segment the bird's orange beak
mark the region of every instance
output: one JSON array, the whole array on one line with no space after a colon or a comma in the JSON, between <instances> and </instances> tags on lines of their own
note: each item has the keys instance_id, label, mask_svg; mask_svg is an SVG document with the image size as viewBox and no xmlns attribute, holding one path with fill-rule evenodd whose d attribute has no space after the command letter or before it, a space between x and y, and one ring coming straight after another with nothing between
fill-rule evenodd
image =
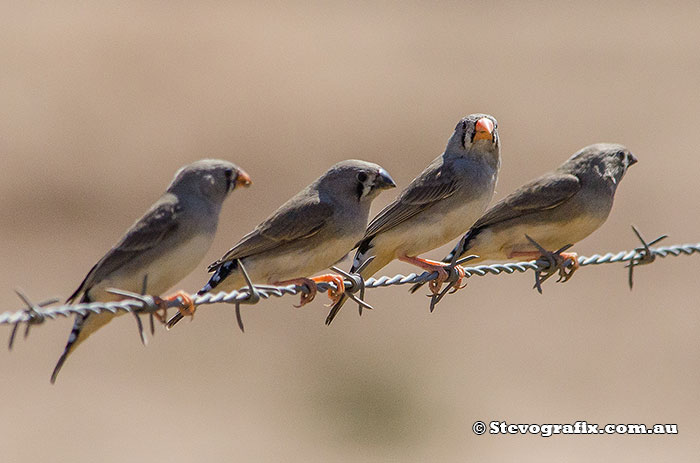
<instances>
[{"instance_id":1,"label":"bird's orange beak","mask_svg":"<svg viewBox=\"0 0 700 463\"><path fill-rule=\"evenodd\" d=\"M488 118L485 117L478 120L475 126L475 133L472 141L483 140L488 140L493 141L493 135L494 125L492 121Z\"/></svg>"},{"instance_id":2,"label":"bird's orange beak","mask_svg":"<svg viewBox=\"0 0 700 463\"><path fill-rule=\"evenodd\" d=\"M246 172L241 169L240 168L237 174L236 181L235 180L236 187L247 187L251 185L252 181L250 177Z\"/></svg>"}]
</instances>

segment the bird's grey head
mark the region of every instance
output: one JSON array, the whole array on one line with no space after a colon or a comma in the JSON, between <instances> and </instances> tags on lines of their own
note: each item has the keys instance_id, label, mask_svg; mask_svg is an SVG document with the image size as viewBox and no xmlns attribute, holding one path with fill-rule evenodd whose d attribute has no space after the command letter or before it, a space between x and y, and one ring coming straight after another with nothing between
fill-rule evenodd
<instances>
[{"instance_id":1,"label":"bird's grey head","mask_svg":"<svg viewBox=\"0 0 700 463\"><path fill-rule=\"evenodd\" d=\"M346 160L331 167L318 181L320 191L332 191L340 198L361 202L373 200L382 190L395 187L395 183L387 171L377 164L358 160Z\"/></svg>"},{"instance_id":2,"label":"bird's grey head","mask_svg":"<svg viewBox=\"0 0 700 463\"><path fill-rule=\"evenodd\" d=\"M637 158L623 145L611 143L597 143L586 147L580 150L571 157L567 164L570 164L570 168L584 172L590 172L602 178L616 187L623 177L629 167L637 162Z\"/></svg>"},{"instance_id":3,"label":"bird's grey head","mask_svg":"<svg viewBox=\"0 0 700 463\"><path fill-rule=\"evenodd\" d=\"M500 140L498 132L498 122L492 115L478 113L467 116L460 120L455 129L447 144L446 153L451 153L459 155L464 155L469 153L483 155L498 161L500 157Z\"/></svg>"},{"instance_id":4,"label":"bird's grey head","mask_svg":"<svg viewBox=\"0 0 700 463\"><path fill-rule=\"evenodd\" d=\"M215 202L223 202L227 195L237 187L241 186L248 187L252 182L247 173L234 164L225 160L205 159L193 163L183 167L177 172L167 191L174 193L185 192L189 194L197 194Z\"/></svg>"}]
</instances>

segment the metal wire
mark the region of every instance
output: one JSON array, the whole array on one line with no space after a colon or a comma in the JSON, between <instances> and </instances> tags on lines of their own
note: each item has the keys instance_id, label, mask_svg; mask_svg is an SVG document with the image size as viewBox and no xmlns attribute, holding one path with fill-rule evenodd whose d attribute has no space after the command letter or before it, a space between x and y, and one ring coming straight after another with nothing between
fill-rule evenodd
<instances>
[{"instance_id":1,"label":"metal wire","mask_svg":"<svg viewBox=\"0 0 700 463\"><path fill-rule=\"evenodd\" d=\"M27 305L26 309L0 314L0 324L18 325L24 323L29 325L41 323L45 321L80 314L110 312L114 314L125 312L137 314L152 314L165 308L178 306L177 302L169 301L165 302L157 296L142 295L115 290L113 291L128 297L120 301L68 304L45 307L46 303L33 304L24 295L20 295ZM634 250L578 257L578 265L585 266L627 262L630 273L630 287L632 282L632 272L635 266L652 263L656 257L664 258L670 256L691 255L700 252L700 243L655 247L649 247L666 236L660 237L650 242L645 242L637 230L634 230L643 244ZM226 292L209 293L191 296L196 306L220 303L241 304L255 304L264 299L310 292L308 287L301 285L277 286L249 284L248 288ZM363 280L359 275L342 272L346 275L345 292L357 299L355 294L367 288L375 288L428 282L437 278L437 272L428 273L388 276ZM551 262L544 258L533 261L463 267L466 277L520 273L531 271L538 273L555 272ZM452 268L448 280L450 284L439 296L433 298L431 309L454 285L458 278L457 273ZM321 282L317 284L319 293L337 287L332 283ZM470 258L454 262L459 265Z\"/></svg>"}]
</instances>

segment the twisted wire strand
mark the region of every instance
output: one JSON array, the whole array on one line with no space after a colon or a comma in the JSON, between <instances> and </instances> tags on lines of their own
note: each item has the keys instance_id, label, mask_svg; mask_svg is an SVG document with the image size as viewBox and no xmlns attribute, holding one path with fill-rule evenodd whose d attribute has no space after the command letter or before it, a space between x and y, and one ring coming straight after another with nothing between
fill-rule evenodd
<instances>
[{"instance_id":1,"label":"twisted wire strand","mask_svg":"<svg viewBox=\"0 0 700 463\"><path fill-rule=\"evenodd\" d=\"M0 314L0 324L36 324L44 321L80 314L109 312L116 314L120 312L139 313L153 313L164 308L157 297L134 295L135 298L112 302L97 302L45 307L43 303L37 305L28 303L29 308ZM664 258L670 256L690 255L700 253L700 243L674 245L650 248L642 239L643 246L634 250L578 257L579 266L585 266L624 262L629 262L630 271L635 266L652 263L656 257ZM255 285L253 293L247 288L227 292L209 293L191 296L196 306L220 303L243 304L255 304L264 299L307 293L309 289L305 286L297 285L279 286ZM547 271L552 264L546 260L542 259L526 262L516 262L510 263L472 266L464 266L466 277L520 273L529 271L540 272ZM345 290L353 294L360 290L362 285L366 288L376 288L428 282L437 278L437 272L412 273L407 275L384 276L366 279L361 285L357 280L345 279ZM319 292L336 289L335 284L322 282L317 284ZM456 272L450 272L450 281L456 281Z\"/></svg>"}]
</instances>

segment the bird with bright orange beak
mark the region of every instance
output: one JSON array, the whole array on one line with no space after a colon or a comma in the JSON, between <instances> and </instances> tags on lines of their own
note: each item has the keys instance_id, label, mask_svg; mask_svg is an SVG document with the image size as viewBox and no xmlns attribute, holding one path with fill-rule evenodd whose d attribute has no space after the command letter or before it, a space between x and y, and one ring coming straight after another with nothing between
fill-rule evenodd
<instances>
[{"instance_id":1,"label":"bird with bright orange beak","mask_svg":"<svg viewBox=\"0 0 700 463\"><path fill-rule=\"evenodd\" d=\"M110 288L137 293L141 293L145 280L148 294L160 295L176 284L194 270L210 248L215 235L223 202L235 188L250 186L251 180L247 173L229 161L206 159L195 162L180 169L165 192L140 219L129 228L119 242L106 253L92 268L79 286L68 299L66 303L83 303L115 301L124 297L110 292ZM109 312L94 313L88 312L77 315L66 346L53 371L50 382L55 383L58 374L70 354L93 333L124 312L113 313ZM185 293L179 292L166 300L181 299L187 307L181 310L186 314L190 314L195 310L191 300Z\"/></svg>"},{"instance_id":2,"label":"bird with bright orange beak","mask_svg":"<svg viewBox=\"0 0 700 463\"><path fill-rule=\"evenodd\" d=\"M485 261L528 260L551 256L558 267L550 272L559 271L560 281L568 281L579 266L577 254L554 251L578 243L603 225L611 211L617 187L630 166L637 162L637 158L623 145L612 143L597 143L580 149L554 171L528 182L494 205L471 227L457 246L442 261L446 263L469 254L479 256L469 261L471 265ZM415 284L411 291L415 292L423 284ZM538 280L537 288L541 291L540 284L545 278Z\"/></svg>"},{"instance_id":3,"label":"bird with bright orange beak","mask_svg":"<svg viewBox=\"0 0 700 463\"><path fill-rule=\"evenodd\" d=\"M492 199L500 165L500 144L496 118L486 114L472 114L460 120L448 142L444 152L404 189L400 195L371 221L362 239L358 244L351 272L356 272L361 269L360 274L366 279L395 259L412 264L427 272L438 272L438 278L431 283L431 290L437 295L441 285L448 277L447 264L418 257L421 254L441 246L462 235L481 216ZM343 298L333 306L326 320L329 325L347 299ZM371 262L363 266L371 256L375 256Z\"/></svg>"}]
</instances>

